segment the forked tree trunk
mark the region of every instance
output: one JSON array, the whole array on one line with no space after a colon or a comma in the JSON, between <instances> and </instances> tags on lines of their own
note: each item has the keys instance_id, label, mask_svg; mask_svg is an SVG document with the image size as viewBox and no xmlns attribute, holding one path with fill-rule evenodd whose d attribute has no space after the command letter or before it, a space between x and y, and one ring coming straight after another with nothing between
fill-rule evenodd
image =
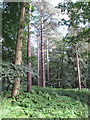
<instances>
[{"instance_id":1,"label":"forked tree trunk","mask_svg":"<svg viewBox=\"0 0 90 120\"><path fill-rule=\"evenodd\" d=\"M28 30L28 41L27 46L28 50L27 48L27 54L28 60L27 63L28 61L28 66L31 70L31 64L30 60L31 54L31 38L30 34L31 20L31 4L29 3L30 8L29 9L29 17ZM32 80L30 71L29 73L28 71L27 76L28 81L27 90L29 92L33 92L31 90L32 84Z\"/></svg>"},{"instance_id":2,"label":"forked tree trunk","mask_svg":"<svg viewBox=\"0 0 90 120\"><path fill-rule=\"evenodd\" d=\"M77 72L78 84L79 89L81 90L81 82L80 69L80 63L78 55L78 51L77 44L76 45L76 55L77 67Z\"/></svg>"},{"instance_id":3,"label":"forked tree trunk","mask_svg":"<svg viewBox=\"0 0 90 120\"><path fill-rule=\"evenodd\" d=\"M22 2L21 5L21 10L19 22L18 34L17 38L16 51L15 64L17 65L21 65L22 61L22 45L23 35L24 25L25 11L25 2ZM17 75L14 81L13 86L12 96L14 97L15 96L18 94L19 94L20 82L20 75Z\"/></svg>"}]
</instances>

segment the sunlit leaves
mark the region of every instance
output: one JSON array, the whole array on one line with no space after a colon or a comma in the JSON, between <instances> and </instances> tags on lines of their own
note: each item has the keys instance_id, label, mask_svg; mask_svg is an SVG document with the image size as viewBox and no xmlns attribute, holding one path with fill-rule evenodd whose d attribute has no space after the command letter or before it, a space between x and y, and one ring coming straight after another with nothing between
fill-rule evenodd
<instances>
[{"instance_id":1,"label":"sunlit leaves","mask_svg":"<svg viewBox=\"0 0 90 120\"><path fill-rule=\"evenodd\" d=\"M26 118L26 117L31 118L46 118L44 119L51 118L70 118L87 118L88 114L88 107L86 103L88 93L87 89L84 89L80 91L76 89L65 89L67 90L52 88L44 88L46 89L35 87L35 85L32 89L34 90L34 93L30 94L31 93L21 92L20 95L15 98L10 98L6 99L8 94L7 92L4 97L4 99L2 96L2 109L4 112L6 108L6 114L2 114L4 118L8 117L8 116L12 118L13 115L13 118L18 118L16 117L22 118L22 116ZM38 92L39 91L42 93L38 94ZM47 98L49 98L50 96L51 100ZM9 111L11 112L8 112Z\"/></svg>"}]
</instances>

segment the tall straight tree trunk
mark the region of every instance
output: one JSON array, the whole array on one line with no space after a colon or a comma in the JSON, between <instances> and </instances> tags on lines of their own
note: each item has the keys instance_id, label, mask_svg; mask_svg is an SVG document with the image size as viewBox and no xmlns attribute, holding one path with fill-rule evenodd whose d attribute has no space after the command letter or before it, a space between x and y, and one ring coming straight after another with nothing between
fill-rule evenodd
<instances>
[{"instance_id":1,"label":"tall straight tree trunk","mask_svg":"<svg viewBox=\"0 0 90 120\"><path fill-rule=\"evenodd\" d=\"M61 81L63 78L63 56L61 59L61 63L60 74L57 76L59 76L58 79L59 77L58 84L58 89L59 87L60 89Z\"/></svg>"},{"instance_id":2,"label":"tall straight tree trunk","mask_svg":"<svg viewBox=\"0 0 90 120\"><path fill-rule=\"evenodd\" d=\"M46 53L47 51L46 55L47 59L46 57L47 61L46 59L47 63L47 77L48 85L50 85L50 81L49 72L49 49L48 38L47 39L47 46Z\"/></svg>"},{"instance_id":3,"label":"tall straight tree trunk","mask_svg":"<svg viewBox=\"0 0 90 120\"><path fill-rule=\"evenodd\" d=\"M38 86L41 86L41 82L40 71L41 64L40 51L40 37L41 36L37 35L37 38L38 42L37 40L38 52Z\"/></svg>"},{"instance_id":4,"label":"tall straight tree trunk","mask_svg":"<svg viewBox=\"0 0 90 120\"><path fill-rule=\"evenodd\" d=\"M63 78L63 65L64 65L63 61L64 57L64 44L62 47L62 57L60 59L61 67L59 69L60 73L59 71L58 75L59 73L58 78L59 78L58 81L58 87L59 89L61 85L61 81Z\"/></svg>"},{"instance_id":5,"label":"tall straight tree trunk","mask_svg":"<svg viewBox=\"0 0 90 120\"><path fill-rule=\"evenodd\" d=\"M87 88L89 88L90 90L90 43L88 39L88 54L87 67L87 75L86 84ZM88 29L90 25L89 19L88 22Z\"/></svg>"},{"instance_id":6,"label":"tall straight tree trunk","mask_svg":"<svg viewBox=\"0 0 90 120\"><path fill-rule=\"evenodd\" d=\"M16 51L15 64L17 65L21 65L22 61L22 43L23 37L24 25L25 11L25 2L22 2L21 5L21 10L19 22L18 34L17 38ZM18 93L19 95L20 83L20 75L18 75L18 77L17 75L13 84L13 88L12 95L13 97L17 95Z\"/></svg>"},{"instance_id":7,"label":"tall straight tree trunk","mask_svg":"<svg viewBox=\"0 0 90 120\"><path fill-rule=\"evenodd\" d=\"M57 79L58 79L57 83L57 87L60 88L60 78L59 73L60 71L59 70L61 69L57 68Z\"/></svg>"},{"instance_id":8,"label":"tall straight tree trunk","mask_svg":"<svg viewBox=\"0 0 90 120\"><path fill-rule=\"evenodd\" d=\"M43 31L43 15L41 15L41 68L40 75L41 79L40 77L41 81L41 86L44 87L45 87L45 74L44 61L44 44Z\"/></svg>"},{"instance_id":9,"label":"tall straight tree trunk","mask_svg":"<svg viewBox=\"0 0 90 120\"><path fill-rule=\"evenodd\" d=\"M78 84L79 89L81 90L81 82L80 69L80 63L78 55L78 47L76 43L76 55L77 67L77 72Z\"/></svg>"},{"instance_id":10,"label":"tall straight tree trunk","mask_svg":"<svg viewBox=\"0 0 90 120\"><path fill-rule=\"evenodd\" d=\"M28 30L28 41L27 46L28 50L27 48L27 52L28 62L27 60L28 64L28 66L31 70L31 64L30 60L31 54L31 38L30 34L31 20L31 3L29 3L29 7L30 6L28 15L29 17ZM28 71L27 76L28 81L27 90L29 92L33 92L31 90L32 84L32 80L30 71L29 73Z\"/></svg>"},{"instance_id":11,"label":"tall straight tree trunk","mask_svg":"<svg viewBox=\"0 0 90 120\"><path fill-rule=\"evenodd\" d=\"M90 43L88 41L88 71L87 80L86 85L87 83L87 88L89 88L90 90Z\"/></svg>"}]
</instances>

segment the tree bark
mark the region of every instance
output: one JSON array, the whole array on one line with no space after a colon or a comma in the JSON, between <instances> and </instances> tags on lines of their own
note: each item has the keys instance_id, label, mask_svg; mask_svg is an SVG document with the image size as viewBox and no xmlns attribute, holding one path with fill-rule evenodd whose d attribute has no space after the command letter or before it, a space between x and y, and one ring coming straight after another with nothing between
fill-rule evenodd
<instances>
[{"instance_id":1,"label":"tree bark","mask_svg":"<svg viewBox=\"0 0 90 120\"><path fill-rule=\"evenodd\" d=\"M28 12L29 17L28 30L28 38L27 49L28 47L27 51L27 55L28 61L27 59L28 65L28 66L31 70L31 64L30 60L31 54L31 38L30 34L31 20L31 3L29 3L30 8L29 9L29 14ZM27 90L29 92L33 92L31 90L32 84L32 80L30 71L29 73L28 71L27 76L28 81Z\"/></svg>"},{"instance_id":2,"label":"tree bark","mask_svg":"<svg viewBox=\"0 0 90 120\"><path fill-rule=\"evenodd\" d=\"M87 88L89 88L90 90L90 43L88 41L88 71L87 80L86 85L87 83Z\"/></svg>"},{"instance_id":3,"label":"tree bark","mask_svg":"<svg viewBox=\"0 0 90 120\"><path fill-rule=\"evenodd\" d=\"M77 72L78 84L79 89L81 90L81 82L80 69L80 64L78 54L77 48L78 50L77 45L76 43L76 55L77 67Z\"/></svg>"},{"instance_id":4,"label":"tree bark","mask_svg":"<svg viewBox=\"0 0 90 120\"><path fill-rule=\"evenodd\" d=\"M62 57L60 59L61 66L57 69L59 69L58 72L59 70L58 75L58 88L62 87L61 86L61 81L63 78L63 68L64 62L63 64L64 56L64 44L61 49L62 53L61 51Z\"/></svg>"},{"instance_id":5,"label":"tree bark","mask_svg":"<svg viewBox=\"0 0 90 120\"><path fill-rule=\"evenodd\" d=\"M41 69L40 73L41 81L41 86L44 87L45 87L45 74L44 61L44 44L43 31L43 15L41 15Z\"/></svg>"},{"instance_id":6,"label":"tree bark","mask_svg":"<svg viewBox=\"0 0 90 120\"><path fill-rule=\"evenodd\" d=\"M17 39L16 50L15 63L17 65L21 65L22 61L22 44L23 36L24 24L25 10L25 2L22 2L21 5L21 10L19 22L18 34ZM15 79L13 84L13 88L12 95L13 97L17 95L18 93L19 95L20 81L20 75L18 75Z\"/></svg>"},{"instance_id":7,"label":"tree bark","mask_svg":"<svg viewBox=\"0 0 90 120\"><path fill-rule=\"evenodd\" d=\"M38 52L38 86L41 86L41 81L40 78L41 80L40 73L41 62L40 53L40 37L41 36L37 35L37 38L38 42L37 40Z\"/></svg>"},{"instance_id":8,"label":"tree bark","mask_svg":"<svg viewBox=\"0 0 90 120\"><path fill-rule=\"evenodd\" d=\"M88 58L87 62L88 68L87 66L88 71L87 69L87 75L86 84L87 88L89 88L90 90L90 43L88 39ZM88 28L90 25L90 23L88 19Z\"/></svg>"},{"instance_id":9,"label":"tree bark","mask_svg":"<svg viewBox=\"0 0 90 120\"><path fill-rule=\"evenodd\" d=\"M59 72L59 68L57 68L57 79L58 79L57 83L57 87L60 88L60 79Z\"/></svg>"},{"instance_id":10,"label":"tree bark","mask_svg":"<svg viewBox=\"0 0 90 120\"><path fill-rule=\"evenodd\" d=\"M49 72L49 49L48 38L47 39L47 47L46 51L47 49L46 53L47 51L46 55L47 59L46 57L47 61L46 59L47 63L47 77L48 85L50 85L50 81Z\"/></svg>"}]
</instances>

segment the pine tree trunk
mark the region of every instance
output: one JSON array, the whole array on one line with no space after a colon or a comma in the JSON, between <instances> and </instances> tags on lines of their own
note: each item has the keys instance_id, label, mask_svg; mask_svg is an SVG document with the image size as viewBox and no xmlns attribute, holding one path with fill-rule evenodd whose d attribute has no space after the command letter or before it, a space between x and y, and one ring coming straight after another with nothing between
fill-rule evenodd
<instances>
[{"instance_id":1,"label":"pine tree trunk","mask_svg":"<svg viewBox=\"0 0 90 120\"><path fill-rule=\"evenodd\" d=\"M41 86L44 87L45 87L45 74L44 61L44 44L43 31L43 14L41 17L41 71L40 75L41 79Z\"/></svg>"},{"instance_id":2,"label":"pine tree trunk","mask_svg":"<svg viewBox=\"0 0 90 120\"><path fill-rule=\"evenodd\" d=\"M16 50L15 63L17 65L21 65L22 61L22 44L23 36L24 24L25 10L25 4L23 1L21 4L21 10L19 24L18 32L17 41ZM17 95L18 93L19 95L20 81L20 75L18 75L15 79L13 84L13 88L12 95L13 97Z\"/></svg>"},{"instance_id":3,"label":"pine tree trunk","mask_svg":"<svg viewBox=\"0 0 90 120\"><path fill-rule=\"evenodd\" d=\"M37 35L37 38L38 42L37 40L38 52L38 86L41 86L41 81L40 78L41 80L40 73L40 69L41 65L40 62L41 64L40 55L40 37L41 36Z\"/></svg>"},{"instance_id":4,"label":"pine tree trunk","mask_svg":"<svg viewBox=\"0 0 90 120\"><path fill-rule=\"evenodd\" d=\"M59 68L57 68L57 79L58 79L57 83L57 87L60 88L60 80L59 71L60 73Z\"/></svg>"},{"instance_id":5,"label":"pine tree trunk","mask_svg":"<svg viewBox=\"0 0 90 120\"><path fill-rule=\"evenodd\" d=\"M80 64L78 54L77 48L78 50L77 45L76 43L76 55L77 67L77 72L78 84L79 89L81 90L81 82L80 69Z\"/></svg>"},{"instance_id":6,"label":"pine tree trunk","mask_svg":"<svg viewBox=\"0 0 90 120\"><path fill-rule=\"evenodd\" d=\"M88 61L87 66L88 64L88 68L87 72L88 72L86 85L88 86L86 87L90 89L90 43L88 43Z\"/></svg>"},{"instance_id":7,"label":"pine tree trunk","mask_svg":"<svg viewBox=\"0 0 90 120\"><path fill-rule=\"evenodd\" d=\"M87 70L88 68L87 72L88 72L86 83L87 88L89 88L90 90L90 43L88 39L88 58L87 63L88 67ZM88 20L88 28L90 26L90 22Z\"/></svg>"},{"instance_id":8,"label":"pine tree trunk","mask_svg":"<svg viewBox=\"0 0 90 120\"><path fill-rule=\"evenodd\" d=\"M31 38L30 34L31 20L31 3L28 4L30 5L29 12L29 17L28 30L28 38L27 49L28 47L27 52L27 56L28 60L27 63L28 61L28 66L31 70L31 64L30 60L31 54ZM32 80L30 71L29 73L28 71L27 76L28 81L27 90L29 92L33 92L31 90L32 84Z\"/></svg>"},{"instance_id":9,"label":"pine tree trunk","mask_svg":"<svg viewBox=\"0 0 90 120\"><path fill-rule=\"evenodd\" d=\"M48 85L50 85L50 81L49 72L49 49L48 38L47 41L47 52L46 50L47 54L46 52L47 60L47 77Z\"/></svg>"},{"instance_id":10,"label":"pine tree trunk","mask_svg":"<svg viewBox=\"0 0 90 120\"><path fill-rule=\"evenodd\" d=\"M61 66L58 71L59 71L58 74L59 74L58 77L59 81L58 79L58 88L62 87L61 86L61 81L63 78L63 68L64 62L63 64L64 54L64 44L62 47L62 57L60 59Z\"/></svg>"},{"instance_id":11,"label":"pine tree trunk","mask_svg":"<svg viewBox=\"0 0 90 120\"><path fill-rule=\"evenodd\" d=\"M58 87L59 89L61 85L60 84L60 80L58 80Z\"/></svg>"}]
</instances>

